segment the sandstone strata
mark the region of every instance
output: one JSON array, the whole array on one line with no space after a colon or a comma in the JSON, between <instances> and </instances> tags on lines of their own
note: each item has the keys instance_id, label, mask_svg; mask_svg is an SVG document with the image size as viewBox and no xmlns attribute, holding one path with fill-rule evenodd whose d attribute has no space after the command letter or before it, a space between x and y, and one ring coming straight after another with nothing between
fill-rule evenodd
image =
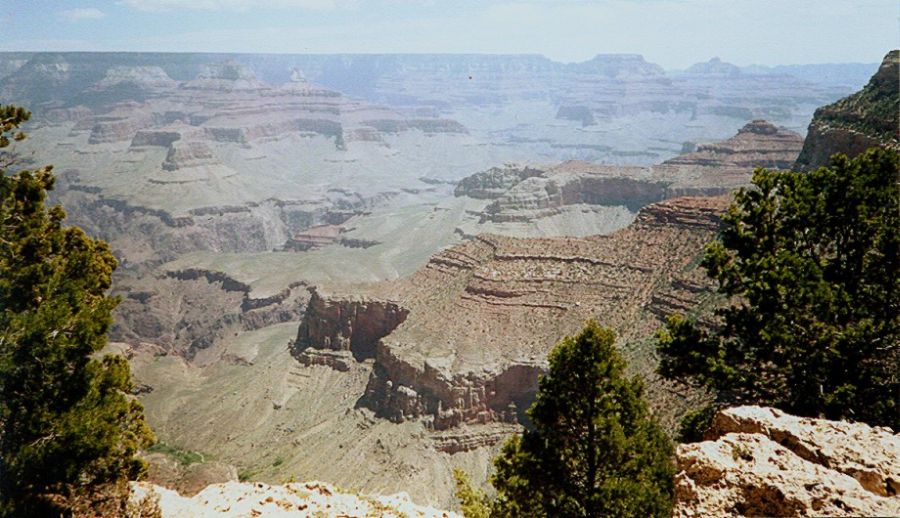
<instances>
[{"instance_id":1,"label":"sandstone strata","mask_svg":"<svg viewBox=\"0 0 900 518\"><path fill-rule=\"evenodd\" d=\"M762 120L754 120L741 128L735 136L722 142L701 145L689 152L652 167L610 166L571 161L547 168L526 167L510 165L503 168L493 168L466 178L459 183L455 195L494 200L481 214L481 220L499 223L526 222L559 214L565 207L577 205L608 206L624 206L634 213L647 204L678 196L718 195L749 184L754 166L781 169L791 168L804 142L798 134Z\"/></svg>"},{"instance_id":2,"label":"sandstone strata","mask_svg":"<svg viewBox=\"0 0 900 518\"><path fill-rule=\"evenodd\" d=\"M900 437L889 428L870 427L864 424L795 417L774 409L758 407L739 407L721 411L715 418L706 442L679 445L677 453L679 473L676 478L676 502L673 517L732 516L894 516L900 514Z\"/></svg>"},{"instance_id":3,"label":"sandstone strata","mask_svg":"<svg viewBox=\"0 0 900 518\"><path fill-rule=\"evenodd\" d=\"M407 317L409 311L392 302L361 297L323 297L313 288L303 321L300 326L294 348L302 355L308 347L337 351L346 351L351 353L358 359L375 358L375 345L380 339L394 331Z\"/></svg>"},{"instance_id":4,"label":"sandstone strata","mask_svg":"<svg viewBox=\"0 0 900 518\"><path fill-rule=\"evenodd\" d=\"M562 336L576 332L589 317L618 330L624 342L645 340L661 323L651 308L655 294L667 292L670 281L685 271L704 243L715 235L727 198L678 198L644 208L633 225L612 235L583 238L518 239L486 234L435 255L423 269L403 281L368 288L369 294L348 295L338 291L328 296L314 294L299 331L295 354L305 364L320 350L351 350L356 358L376 358L363 402L382 416L395 421L422 419L429 428L447 429L466 423L517 423L534 398L539 374L544 371L546 354ZM651 372L650 358L635 354L634 367ZM694 301L703 296L703 290L696 291Z\"/></svg>"}]
</instances>

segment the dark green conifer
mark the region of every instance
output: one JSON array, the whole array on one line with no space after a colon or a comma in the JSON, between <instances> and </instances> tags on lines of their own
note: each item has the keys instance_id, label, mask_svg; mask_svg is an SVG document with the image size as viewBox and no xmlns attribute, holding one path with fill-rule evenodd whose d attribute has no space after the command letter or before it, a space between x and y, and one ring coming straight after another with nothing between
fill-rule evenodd
<instances>
[{"instance_id":1,"label":"dark green conifer","mask_svg":"<svg viewBox=\"0 0 900 518\"><path fill-rule=\"evenodd\" d=\"M496 472L491 481L498 493L492 515L507 517L668 517L671 511L674 469L671 462L672 444L650 414L642 397L642 382L638 377L630 378L625 375L625 364L615 349L613 333L590 321L585 329L575 337L567 337L556 346L549 356L550 372L540 380L537 399L529 411L532 427L506 443L495 462Z\"/></svg>"},{"instance_id":2,"label":"dark green conifer","mask_svg":"<svg viewBox=\"0 0 900 518\"><path fill-rule=\"evenodd\" d=\"M717 312L721 325L711 328L674 315L657 337L662 358L660 371L664 376L712 389L719 404L768 404L801 416L822 416L833 419L847 418L900 429L900 174L900 154L874 148L852 160L835 154L829 166L805 173L756 170L752 188L740 190L724 217L720 239L708 246L702 264L731 302Z\"/></svg>"},{"instance_id":3,"label":"dark green conifer","mask_svg":"<svg viewBox=\"0 0 900 518\"><path fill-rule=\"evenodd\" d=\"M128 480L141 476L145 465L135 456L139 448L150 445L153 436L144 421L142 406L127 393L132 389L129 366L123 357L94 355L105 346L116 300L106 296L116 262L105 242L88 237L79 228L63 226L64 212L60 206L46 208L45 199L54 182L50 166L35 170L8 170L16 164L9 153L2 153L0 176L0 516L53 516L79 514L119 515L124 506ZM30 117L27 111L13 106L0 106L0 149L24 138L18 127Z\"/></svg>"}]
</instances>

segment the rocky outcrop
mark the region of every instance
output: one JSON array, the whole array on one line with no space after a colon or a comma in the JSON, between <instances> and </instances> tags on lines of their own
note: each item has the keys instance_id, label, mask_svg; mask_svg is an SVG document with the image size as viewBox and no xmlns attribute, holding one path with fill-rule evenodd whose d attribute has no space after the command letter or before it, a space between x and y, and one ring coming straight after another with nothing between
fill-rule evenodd
<instances>
[{"instance_id":1,"label":"rocky outcrop","mask_svg":"<svg viewBox=\"0 0 900 518\"><path fill-rule=\"evenodd\" d=\"M128 88L134 88L144 90L153 90L173 88L178 84L161 68L156 66L112 66L106 73L103 79L90 88L95 91L105 91Z\"/></svg>"},{"instance_id":2,"label":"rocky outcrop","mask_svg":"<svg viewBox=\"0 0 900 518\"><path fill-rule=\"evenodd\" d=\"M362 297L324 297L314 288L310 288L311 297L304 318L300 325L294 348L296 354L301 355L308 348L351 352L353 356L359 360L375 357L375 347L379 340L393 331L405 320L409 312L397 303L384 300L371 299Z\"/></svg>"},{"instance_id":3,"label":"rocky outcrop","mask_svg":"<svg viewBox=\"0 0 900 518\"><path fill-rule=\"evenodd\" d=\"M153 126L157 121L155 116L144 113L135 116L123 115L114 115L97 118L95 124L91 129L90 136L88 140L88 144L98 144L125 141L130 141L139 130Z\"/></svg>"},{"instance_id":4,"label":"rocky outcrop","mask_svg":"<svg viewBox=\"0 0 900 518\"><path fill-rule=\"evenodd\" d=\"M304 230L293 235L284 245L284 250L299 251L307 251L323 247L338 242L344 229L337 225L318 225Z\"/></svg>"},{"instance_id":5,"label":"rocky outcrop","mask_svg":"<svg viewBox=\"0 0 900 518\"><path fill-rule=\"evenodd\" d=\"M134 482L131 486L132 492L131 499L135 504L145 499L157 501L163 518L200 517L281 517L285 516L306 517L348 517L401 518L413 516L424 518L463 518L456 513L414 504L406 493L388 496L350 494L324 482L291 483L280 486L259 483L245 483L233 482L211 485L192 497L181 496L177 492L147 483Z\"/></svg>"},{"instance_id":6,"label":"rocky outcrop","mask_svg":"<svg viewBox=\"0 0 900 518\"><path fill-rule=\"evenodd\" d=\"M455 196L466 196L477 199L497 199L514 186L529 178L542 175L546 171L533 167L507 164L502 167L494 167L467 177L459 182L454 191Z\"/></svg>"},{"instance_id":7,"label":"rocky outcrop","mask_svg":"<svg viewBox=\"0 0 900 518\"><path fill-rule=\"evenodd\" d=\"M642 55L638 54L599 54L586 62L568 65L575 73L594 73L609 78L615 78L619 79L664 76L664 70L658 65L646 61Z\"/></svg>"},{"instance_id":8,"label":"rocky outcrop","mask_svg":"<svg viewBox=\"0 0 900 518\"><path fill-rule=\"evenodd\" d=\"M167 155L162 165L163 170L171 172L183 169L206 166L215 166L221 164L207 144L201 141L173 141L168 147Z\"/></svg>"},{"instance_id":9,"label":"rocky outcrop","mask_svg":"<svg viewBox=\"0 0 900 518\"><path fill-rule=\"evenodd\" d=\"M733 138L716 143L700 145L675 158L650 167L605 166L578 161L568 161L553 167L539 169L519 166L495 168L465 178L458 185L455 195L495 200L481 212L481 222L506 223L525 223L561 214L565 207L580 205L607 207L625 207L633 214L648 204L679 196L710 196L722 194L749 184L753 168L758 167L786 169L792 166L802 146L802 139L798 134L762 120L755 120L743 126Z\"/></svg>"},{"instance_id":10,"label":"rocky outcrop","mask_svg":"<svg viewBox=\"0 0 900 518\"><path fill-rule=\"evenodd\" d=\"M706 75L730 77L735 77L741 75L740 68L730 63L724 62L718 57L712 57L709 61L701 63L697 63L688 68L685 72L687 74Z\"/></svg>"},{"instance_id":11,"label":"rocky outcrop","mask_svg":"<svg viewBox=\"0 0 900 518\"><path fill-rule=\"evenodd\" d=\"M536 392L538 376L545 370L545 355L562 336L576 332L589 317L620 330L623 340L645 341L660 325L661 319L650 310L654 294L668 286L668 281L685 270L702 246L715 235L727 198L680 198L645 207L633 225L612 235L583 238L518 239L485 234L435 255L421 271L401 281L373 287L367 295L324 295L315 291L298 333L295 355L304 364L330 364L340 370L348 370L349 354L321 356L314 349L351 351L356 359L375 358L374 367L361 402L380 416L397 422L415 419L436 430L448 430L467 423L520 423ZM638 369L653 370L649 356L630 358ZM695 303L710 287L706 285L693 294Z\"/></svg>"},{"instance_id":12,"label":"rocky outcrop","mask_svg":"<svg viewBox=\"0 0 900 518\"><path fill-rule=\"evenodd\" d=\"M155 146L168 148L176 141L180 140L182 136L180 132L176 131L158 130L141 130L136 132L130 145L135 147L142 146Z\"/></svg>"},{"instance_id":13,"label":"rocky outcrop","mask_svg":"<svg viewBox=\"0 0 900 518\"><path fill-rule=\"evenodd\" d=\"M817 110L809 126L807 137L797 163L798 168L809 169L826 165L832 154L843 153L851 157L856 156L871 147L882 147L900 150L900 50L892 50L885 57L879 69L864 88L858 92Z\"/></svg>"},{"instance_id":14,"label":"rocky outcrop","mask_svg":"<svg viewBox=\"0 0 900 518\"><path fill-rule=\"evenodd\" d=\"M406 120L386 119L380 120L368 120L363 122L364 126L369 126L377 130L382 133L398 133L415 129L420 130L425 133L437 134L438 133L468 133L468 130L463 125L456 121L447 119L410 119Z\"/></svg>"},{"instance_id":15,"label":"rocky outcrop","mask_svg":"<svg viewBox=\"0 0 900 518\"><path fill-rule=\"evenodd\" d=\"M512 433L517 433L522 430L517 426L493 424L495 425L472 427L460 427L456 429L445 431L433 432L430 437L434 449L443 453L454 454L476 450L480 448L490 447L507 440Z\"/></svg>"},{"instance_id":16,"label":"rocky outcrop","mask_svg":"<svg viewBox=\"0 0 900 518\"><path fill-rule=\"evenodd\" d=\"M784 128L780 128L764 120L754 120L741 128L735 136L725 141L713 144L699 145L694 151L664 162L671 165L688 165L714 167L752 169L756 167L763 167L775 169L787 169L791 168L803 144L803 138L798 134Z\"/></svg>"},{"instance_id":17,"label":"rocky outcrop","mask_svg":"<svg viewBox=\"0 0 900 518\"><path fill-rule=\"evenodd\" d=\"M706 442L679 445L677 453L677 468L674 517L734 516L894 516L900 514L900 436L888 428L870 427L864 424L795 417L775 409L749 406L726 409L716 414Z\"/></svg>"},{"instance_id":18,"label":"rocky outcrop","mask_svg":"<svg viewBox=\"0 0 900 518\"><path fill-rule=\"evenodd\" d=\"M183 86L188 89L207 90L226 92L238 90L261 90L265 85L258 80L253 72L246 66L234 60L227 60L206 65L197 77Z\"/></svg>"},{"instance_id":19,"label":"rocky outcrop","mask_svg":"<svg viewBox=\"0 0 900 518\"><path fill-rule=\"evenodd\" d=\"M627 176L608 176L604 173L613 172L606 168L589 166L574 174L562 173L560 168L556 169L557 174L526 179L485 208L483 219L498 222L525 221L554 214L563 206L581 204L614 206L623 205L636 212L641 207L665 198L667 185L662 182L631 178Z\"/></svg>"}]
</instances>

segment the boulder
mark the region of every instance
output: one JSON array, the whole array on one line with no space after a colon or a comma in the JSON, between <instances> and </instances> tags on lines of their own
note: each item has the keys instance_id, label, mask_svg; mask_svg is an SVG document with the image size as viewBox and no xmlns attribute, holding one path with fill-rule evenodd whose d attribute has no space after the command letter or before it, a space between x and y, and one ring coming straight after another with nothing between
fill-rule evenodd
<instances>
[{"instance_id":1,"label":"boulder","mask_svg":"<svg viewBox=\"0 0 900 518\"><path fill-rule=\"evenodd\" d=\"M720 411L715 417L706 442L679 445L678 451L674 517L726 516L895 516L900 514L900 436L888 428L868 426L860 423L796 417L775 409L755 406L744 406Z\"/></svg>"}]
</instances>

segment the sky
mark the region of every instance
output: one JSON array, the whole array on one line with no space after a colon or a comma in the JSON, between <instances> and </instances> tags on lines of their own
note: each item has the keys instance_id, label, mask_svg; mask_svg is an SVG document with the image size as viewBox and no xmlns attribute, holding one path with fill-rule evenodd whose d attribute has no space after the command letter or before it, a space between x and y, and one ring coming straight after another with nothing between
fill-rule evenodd
<instances>
[{"instance_id":1,"label":"sky","mask_svg":"<svg viewBox=\"0 0 900 518\"><path fill-rule=\"evenodd\" d=\"M738 65L878 62L889 49L900 47L900 3L896 0L543 0L514 1L478 0L92 0L0 0L0 51L122 51L306 53L537 53L562 62L584 61L600 53L639 53L668 69L683 68L715 56Z\"/></svg>"}]
</instances>

